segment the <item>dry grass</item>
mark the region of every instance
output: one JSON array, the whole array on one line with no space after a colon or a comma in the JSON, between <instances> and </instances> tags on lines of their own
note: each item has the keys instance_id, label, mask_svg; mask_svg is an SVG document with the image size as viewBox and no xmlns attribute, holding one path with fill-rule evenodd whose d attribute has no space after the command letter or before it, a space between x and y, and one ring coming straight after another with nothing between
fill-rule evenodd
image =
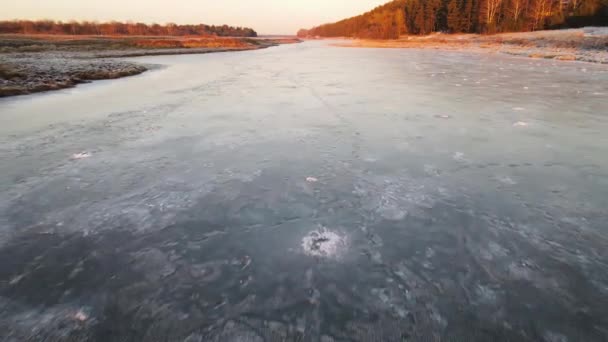
<instances>
[{"instance_id":1,"label":"dry grass","mask_svg":"<svg viewBox=\"0 0 608 342\"><path fill-rule=\"evenodd\" d=\"M157 49L162 48L221 48L225 47L238 48L244 48L254 45L249 41L244 39L228 38L197 38L175 39L168 39L162 38L160 39L147 39L135 40L130 43L139 48L153 48Z\"/></svg>"},{"instance_id":2,"label":"dry grass","mask_svg":"<svg viewBox=\"0 0 608 342\"><path fill-rule=\"evenodd\" d=\"M199 36L172 37L130 36L76 36L54 35L0 35L0 53L29 53L53 51L108 51L142 49L172 49L205 48L246 48L261 45L257 40L249 38L234 38Z\"/></svg>"},{"instance_id":3,"label":"dry grass","mask_svg":"<svg viewBox=\"0 0 608 342\"><path fill-rule=\"evenodd\" d=\"M519 46L540 47L544 47L562 49L575 49L598 50L608 50L608 36L586 36L580 31L576 31L571 33L565 32L561 35L549 34L540 35L530 34L530 38L523 38L515 36L508 36L504 37L499 41L503 44L507 44Z\"/></svg>"},{"instance_id":4,"label":"dry grass","mask_svg":"<svg viewBox=\"0 0 608 342\"><path fill-rule=\"evenodd\" d=\"M11 66L6 64L0 64L0 79L6 80L10 80L19 78L23 77L23 74Z\"/></svg>"},{"instance_id":5,"label":"dry grass","mask_svg":"<svg viewBox=\"0 0 608 342\"><path fill-rule=\"evenodd\" d=\"M584 29L574 30L541 31L524 33L508 33L493 35L461 34L450 35L446 34L436 34L425 36L406 36L396 40L383 41L375 40L352 40L348 42L335 44L339 46L358 47L435 49L480 52L500 52L508 54L538 58L550 58L560 60L577 60L602 63L608 63L608 33L601 32L590 35Z\"/></svg>"}]
</instances>

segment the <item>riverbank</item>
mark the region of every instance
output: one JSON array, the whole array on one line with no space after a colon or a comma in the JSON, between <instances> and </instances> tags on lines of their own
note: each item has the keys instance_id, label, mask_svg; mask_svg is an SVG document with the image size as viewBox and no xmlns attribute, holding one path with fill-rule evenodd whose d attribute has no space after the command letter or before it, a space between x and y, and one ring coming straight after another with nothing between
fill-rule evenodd
<instances>
[{"instance_id":1,"label":"riverbank","mask_svg":"<svg viewBox=\"0 0 608 342\"><path fill-rule=\"evenodd\" d=\"M29 94L38 92L68 88L95 80L112 79L140 74L148 70L147 66L122 60L116 58L156 55L187 54L197 54L219 52L253 50L279 45L299 42L299 40L287 37L267 38L182 37L127 37L63 36L37 35L33 36L19 35L0 35L0 97Z\"/></svg>"},{"instance_id":2,"label":"riverbank","mask_svg":"<svg viewBox=\"0 0 608 342\"><path fill-rule=\"evenodd\" d=\"M493 53L502 53L516 56L597 63L608 64L608 28L603 28L589 27L591 28L514 33L508 33L492 35L464 34L436 34L425 36L406 36L396 40L356 40L335 44L336 46L351 47L400 48L433 49L474 52Z\"/></svg>"}]
</instances>

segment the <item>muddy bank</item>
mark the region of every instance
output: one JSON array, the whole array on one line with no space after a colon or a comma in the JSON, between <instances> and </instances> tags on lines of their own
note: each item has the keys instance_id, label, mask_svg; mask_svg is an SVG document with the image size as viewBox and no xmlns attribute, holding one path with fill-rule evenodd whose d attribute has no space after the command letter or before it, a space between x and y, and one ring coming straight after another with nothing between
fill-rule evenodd
<instances>
[{"instance_id":1,"label":"muddy bank","mask_svg":"<svg viewBox=\"0 0 608 342\"><path fill-rule=\"evenodd\" d=\"M345 47L403 48L430 49L491 53L501 53L525 57L598 63L608 64L608 28L591 28L517 33L509 33L493 35L461 34L435 34L427 36L411 36L403 37L397 40L356 40L334 45Z\"/></svg>"},{"instance_id":2,"label":"muddy bank","mask_svg":"<svg viewBox=\"0 0 608 342\"><path fill-rule=\"evenodd\" d=\"M222 38L112 37L107 38L91 37L2 35L0 39L0 97L29 94L38 92L68 88L94 80L113 79L140 74L148 70L147 66L116 59L117 58L156 55L185 54L196 54L259 49L283 44L300 42L296 39L282 38L272 39Z\"/></svg>"},{"instance_id":3,"label":"muddy bank","mask_svg":"<svg viewBox=\"0 0 608 342\"><path fill-rule=\"evenodd\" d=\"M62 56L46 54L41 56L32 55L13 57L0 56L0 72L4 73L0 85L0 97L25 94L73 87L81 83L89 82L93 80L112 79L139 74L147 70L146 66L114 60L88 60L78 59Z\"/></svg>"}]
</instances>

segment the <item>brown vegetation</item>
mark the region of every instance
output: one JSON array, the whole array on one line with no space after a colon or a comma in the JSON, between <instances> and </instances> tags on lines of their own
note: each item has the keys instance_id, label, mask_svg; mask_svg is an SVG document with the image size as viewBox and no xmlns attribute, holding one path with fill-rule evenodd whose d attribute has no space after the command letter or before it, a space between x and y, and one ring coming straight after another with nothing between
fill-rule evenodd
<instances>
[{"instance_id":1,"label":"brown vegetation","mask_svg":"<svg viewBox=\"0 0 608 342\"><path fill-rule=\"evenodd\" d=\"M540 31L524 33L507 33L491 35L467 34L434 34L426 36L411 36L403 37L397 40L360 40L341 43L335 45L350 47L407 48L452 50L474 52L497 52L524 57L564 60L573 60L600 63L608 63L608 28L605 34L587 35L583 29L570 29L555 31Z\"/></svg>"},{"instance_id":2,"label":"brown vegetation","mask_svg":"<svg viewBox=\"0 0 608 342\"><path fill-rule=\"evenodd\" d=\"M236 48L240 49L255 48L260 44L258 39L244 38L214 37L198 37L190 36L182 37L122 36L99 37L95 36L50 35L0 35L0 53L23 52L27 53L51 51L102 51L144 49L170 49L215 48Z\"/></svg>"},{"instance_id":3,"label":"brown vegetation","mask_svg":"<svg viewBox=\"0 0 608 342\"><path fill-rule=\"evenodd\" d=\"M142 48L217 48L222 47L243 48L252 46L251 42L246 40L229 38L198 38L196 39L184 39L180 40L172 39L142 39L133 41L133 45Z\"/></svg>"},{"instance_id":4,"label":"brown vegetation","mask_svg":"<svg viewBox=\"0 0 608 342\"><path fill-rule=\"evenodd\" d=\"M20 78L24 75L23 74L19 72L11 66L4 64L0 64L0 79L5 80L11 80L15 79Z\"/></svg>"},{"instance_id":5,"label":"brown vegetation","mask_svg":"<svg viewBox=\"0 0 608 342\"><path fill-rule=\"evenodd\" d=\"M533 31L537 30L576 27L591 25L608 25L608 0L394 0L367 13L331 24L326 24L307 30L299 30L298 35L302 37L349 37L373 39L396 39L403 34L416 35L426 35L434 32L457 33L487 33Z\"/></svg>"},{"instance_id":6,"label":"brown vegetation","mask_svg":"<svg viewBox=\"0 0 608 342\"><path fill-rule=\"evenodd\" d=\"M155 24L149 25L142 23L126 23L113 21L104 23L86 21L80 22L74 21L66 22L47 20L40 20L36 21L26 20L14 20L12 21L0 21L0 34L47 34L70 35L102 35L109 36L113 35L150 36L186 36L190 35L205 36L257 37L257 33L251 28L236 27L225 25L218 26L201 24L197 25L179 25L171 23L164 25Z\"/></svg>"}]
</instances>

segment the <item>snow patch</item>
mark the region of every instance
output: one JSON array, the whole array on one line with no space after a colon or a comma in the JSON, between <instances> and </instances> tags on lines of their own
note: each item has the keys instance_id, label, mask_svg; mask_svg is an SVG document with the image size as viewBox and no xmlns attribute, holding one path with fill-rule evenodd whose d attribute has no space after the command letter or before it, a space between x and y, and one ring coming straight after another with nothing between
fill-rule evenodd
<instances>
[{"instance_id":1,"label":"snow patch","mask_svg":"<svg viewBox=\"0 0 608 342\"><path fill-rule=\"evenodd\" d=\"M89 152L79 152L81 153L76 153L71 156L71 160L72 159L76 160L83 159L91 157L91 154Z\"/></svg>"}]
</instances>

